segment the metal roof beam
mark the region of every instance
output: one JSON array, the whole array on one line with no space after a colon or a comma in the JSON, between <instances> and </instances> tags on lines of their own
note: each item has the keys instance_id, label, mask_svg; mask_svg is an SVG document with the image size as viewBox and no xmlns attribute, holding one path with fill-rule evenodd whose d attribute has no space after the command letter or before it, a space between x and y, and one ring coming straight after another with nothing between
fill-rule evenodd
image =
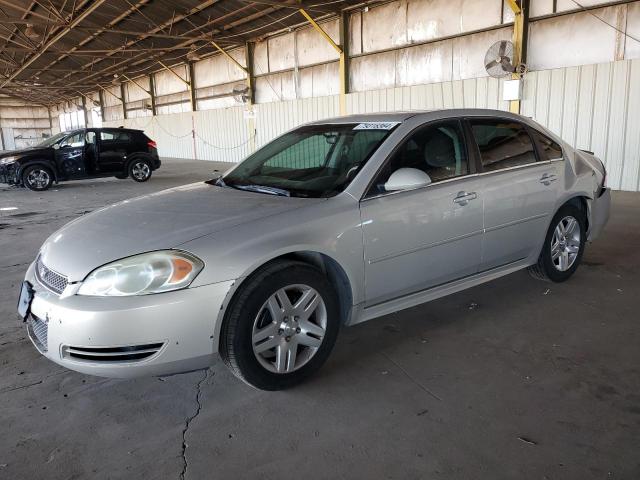
<instances>
[{"instance_id":1,"label":"metal roof beam","mask_svg":"<svg viewBox=\"0 0 640 480\"><path fill-rule=\"evenodd\" d=\"M0 84L0 88L6 85L15 78L40 57L42 53L54 45L77 25L89 16L93 12L104 3L105 0L95 0L93 4L92 4L70 22L68 26L64 28L56 34L49 40L33 55L17 69L6 79Z\"/></svg>"}]
</instances>

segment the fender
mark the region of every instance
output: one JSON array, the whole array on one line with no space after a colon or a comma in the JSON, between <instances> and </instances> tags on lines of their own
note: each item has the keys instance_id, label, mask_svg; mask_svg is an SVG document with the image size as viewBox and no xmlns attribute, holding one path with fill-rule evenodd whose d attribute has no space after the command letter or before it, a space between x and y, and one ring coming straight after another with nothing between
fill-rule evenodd
<instances>
[{"instance_id":1,"label":"fender","mask_svg":"<svg viewBox=\"0 0 640 480\"><path fill-rule=\"evenodd\" d=\"M354 291L354 272L350 272L327 251L315 245L301 245L297 247L292 247L274 252L267 257L262 258L244 271L242 275L232 282L216 317L214 328L214 339L219 342L221 329L229 305L246 280L264 266L276 260L283 258L298 258L305 262L318 266L323 263L323 257L334 264L339 271L330 271L326 272L332 283L339 283L342 289L336 292L339 299L343 325L351 325L357 305L353 298L359 294ZM335 267L322 265L329 271Z\"/></svg>"},{"instance_id":2,"label":"fender","mask_svg":"<svg viewBox=\"0 0 640 480\"><path fill-rule=\"evenodd\" d=\"M53 172L54 180L57 183L59 180L59 176L57 167L55 163L50 160L45 159L41 159L33 160L30 159L23 164L19 164L16 175L20 183L22 183L22 177L23 171L27 168L31 166L38 165L43 166L49 168Z\"/></svg>"}]
</instances>

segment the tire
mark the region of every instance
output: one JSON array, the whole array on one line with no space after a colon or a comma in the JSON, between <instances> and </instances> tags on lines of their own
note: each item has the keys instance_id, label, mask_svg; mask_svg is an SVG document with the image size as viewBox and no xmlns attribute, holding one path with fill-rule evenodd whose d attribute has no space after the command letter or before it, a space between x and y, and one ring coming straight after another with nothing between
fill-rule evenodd
<instances>
[{"instance_id":1,"label":"tire","mask_svg":"<svg viewBox=\"0 0 640 480\"><path fill-rule=\"evenodd\" d=\"M542 250L536 264L527 269L533 277L542 280L556 282L563 282L570 278L579 266L584 250L586 242L586 219L584 211L572 204L564 204L553 217L546 236Z\"/></svg>"},{"instance_id":2,"label":"tire","mask_svg":"<svg viewBox=\"0 0 640 480\"><path fill-rule=\"evenodd\" d=\"M47 167L39 165L34 165L26 168L22 174L22 184L32 191L45 191L52 185L54 177L53 172Z\"/></svg>"},{"instance_id":3,"label":"tire","mask_svg":"<svg viewBox=\"0 0 640 480\"><path fill-rule=\"evenodd\" d=\"M129 167L128 171L129 175L134 181L139 182L144 182L150 179L152 174L152 169L151 162L145 159L140 158L132 161Z\"/></svg>"},{"instance_id":4,"label":"tire","mask_svg":"<svg viewBox=\"0 0 640 480\"><path fill-rule=\"evenodd\" d=\"M326 361L335 343L340 325L337 297L327 279L320 270L306 263L294 261L277 261L263 268L250 277L236 294L228 308L221 331L220 356L235 376L257 389L274 391L289 388L301 382L319 369ZM299 301L303 304L294 310L286 308L286 300L282 298L283 291L295 309ZM304 305L309 305L308 310L304 312Z\"/></svg>"}]
</instances>

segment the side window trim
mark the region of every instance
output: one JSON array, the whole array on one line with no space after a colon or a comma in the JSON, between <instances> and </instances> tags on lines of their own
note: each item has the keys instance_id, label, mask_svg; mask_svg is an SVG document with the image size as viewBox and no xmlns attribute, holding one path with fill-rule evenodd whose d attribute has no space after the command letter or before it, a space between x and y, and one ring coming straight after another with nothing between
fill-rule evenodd
<instances>
[{"instance_id":1,"label":"side window trim","mask_svg":"<svg viewBox=\"0 0 640 480\"><path fill-rule=\"evenodd\" d=\"M469 132L472 137L475 146L474 150L477 156L477 165L478 169L477 173L484 174L498 173L515 169L531 167L543 163L540 156L537 142L531 134L530 127L525 123L519 120L506 117L494 116L474 116L472 117L465 117L464 121L468 123ZM536 161L520 165L494 170L485 170L482 162L482 158L477 140L473 134L472 123L475 120L488 121L502 121L515 123L521 126L529 138L533 148L534 156Z\"/></svg>"},{"instance_id":2,"label":"side window trim","mask_svg":"<svg viewBox=\"0 0 640 480\"><path fill-rule=\"evenodd\" d=\"M370 181L361 199L361 201L390 195L416 191L449 182L464 179L477 173L475 163L472 159L470 153L470 140L475 141L469 138L464 125L462 117L452 117L450 118L440 119L428 121L417 126L405 135L395 146L382 163ZM468 173L434 182L426 186L408 190L401 190L392 192L372 193L372 189L376 185L376 181L385 168L399 150L408 140L412 136L421 129L448 123L456 123L462 136L468 165Z\"/></svg>"}]
</instances>

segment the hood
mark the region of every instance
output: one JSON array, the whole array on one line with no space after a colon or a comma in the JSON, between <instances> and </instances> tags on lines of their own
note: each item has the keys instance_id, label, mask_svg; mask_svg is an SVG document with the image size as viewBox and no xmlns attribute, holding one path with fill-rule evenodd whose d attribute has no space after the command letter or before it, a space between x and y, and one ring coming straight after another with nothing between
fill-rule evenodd
<instances>
[{"instance_id":1,"label":"hood","mask_svg":"<svg viewBox=\"0 0 640 480\"><path fill-rule=\"evenodd\" d=\"M188 241L242 224L319 202L324 199L295 198L242 191L201 183L179 187L121 202L76 219L50 236L41 248L42 260L46 266L68 277L70 282L80 281L94 269L107 263L132 255L155 250L175 248Z\"/></svg>"},{"instance_id":2,"label":"hood","mask_svg":"<svg viewBox=\"0 0 640 480\"><path fill-rule=\"evenodd\" d=\"M18 157L28 155L35 153L39 153L46 152L51 149L47 147L31 147L29 148L17 150L7 151L0 153L0 159L12 156Z\"/></svg>"}]
</instances>

